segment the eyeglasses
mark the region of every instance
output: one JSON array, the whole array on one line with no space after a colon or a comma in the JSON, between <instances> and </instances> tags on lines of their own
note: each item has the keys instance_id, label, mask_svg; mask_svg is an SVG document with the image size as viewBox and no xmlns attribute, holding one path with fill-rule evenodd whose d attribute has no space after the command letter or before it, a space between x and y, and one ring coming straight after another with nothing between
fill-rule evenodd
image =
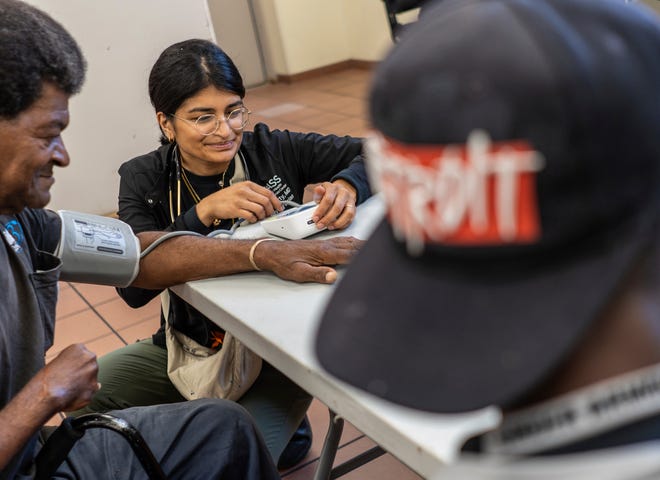
<instances>
[{"instance_id":1,"label":"eyeglasses","mask_svg":"<svg viewBox=\"0 0 660 480\"><path fill-rule=\"evenodd\" d=\"M193 120L186 119L173 114L171 116L189 123L202 135L207 136L214 134L219 129L221 121L225 121L232 130L239 131L243 130L249 120L250 111L244 105L231 111L227 114L219 117L214 114L204 114Z\"/></svg>"}]
</instances>

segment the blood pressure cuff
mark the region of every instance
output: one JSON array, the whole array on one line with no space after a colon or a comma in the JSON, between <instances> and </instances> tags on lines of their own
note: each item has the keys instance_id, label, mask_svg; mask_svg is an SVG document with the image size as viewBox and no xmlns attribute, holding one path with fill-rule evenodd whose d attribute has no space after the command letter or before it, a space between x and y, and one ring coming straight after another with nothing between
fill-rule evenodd
<instances>
[{"instance_id":1,"label":"blood pressure cuff","mask_svg":"<svg viewBox=\"0 0 660 480\"><path fill-rule=\"evenodd\" d=\"M64 210L59 210L58 214L61 219L61 238L55 253L63 262L61 280L124 287L130 285L139 272L140 248L139 241L128 224L114 218Z\"/></svg>"}]
</instances>

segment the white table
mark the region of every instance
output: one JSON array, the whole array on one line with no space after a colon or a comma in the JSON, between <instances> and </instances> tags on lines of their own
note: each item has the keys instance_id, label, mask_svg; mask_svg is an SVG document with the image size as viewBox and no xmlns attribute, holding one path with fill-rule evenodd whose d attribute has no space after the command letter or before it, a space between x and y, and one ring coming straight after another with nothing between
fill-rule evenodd
<instances>
[{"instance_id":1,"label":"white table","mask_svg":"<svg viewBox=\"0 0 660 480\"><path fill-rule=\"evenodd\" d=\"M213 279L197 281L174 287L173 291L223 328L231 332L253 350L326 405L331 411L350 422L375 442L423 477L429 477L445 463L454 459L458 448L466 438L489 429L499 422L499 412L495 409L486 409L462 415L444 415L427 413L398 406L365 393L331 376L321 369L313 351L315 335L324 307L332 292L334 286L317 284L300 284L282 280L270 273L252 272ZM359 207L356 219L349 229L339 233L366 239L383 216L382 199L376 195ZM326 454L331 465L334 455L333 445L329 445ZM317 478L328 478L326 471L317 472ZM316 236L331 236L330 231ZM325 443L333 435L330 431Z\"/></svg>"}]
</instances>

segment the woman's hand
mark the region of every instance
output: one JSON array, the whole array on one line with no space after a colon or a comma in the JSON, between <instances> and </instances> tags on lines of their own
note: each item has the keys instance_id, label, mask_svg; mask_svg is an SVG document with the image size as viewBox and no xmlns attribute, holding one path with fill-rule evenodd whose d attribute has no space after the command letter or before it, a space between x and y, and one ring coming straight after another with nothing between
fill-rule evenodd
<instances>
[{"instance_id":1,"label":"woman's hand","mask_svg":"<svg viewBox=\"0 0 660 480\"><path fill-rule=\"evenodd\" d=\"M319 229L326 227L330 230L343 229L349 226L355 217L356 211L356 204L357 194L355 189L351 184L344 180L339 179L333 182L324 182L319 184L314 187L313 199L318 205L312 217L314 221Z\"/></svg>"},{"instance_id":2,"label":"woman's hand","mask_svg":"<svg viewBox=\"0 0 660 480\"><path fill-rule=\"evenodd\" d=\"M249 222L253 223L268 217L275 213L283 210L282 204L272 191L251 181L244 181L222 189L202 199L196 206L198 217L206 226L210 226L214 220L219 219L243 218Z\"/></svg>"}]
</instances>

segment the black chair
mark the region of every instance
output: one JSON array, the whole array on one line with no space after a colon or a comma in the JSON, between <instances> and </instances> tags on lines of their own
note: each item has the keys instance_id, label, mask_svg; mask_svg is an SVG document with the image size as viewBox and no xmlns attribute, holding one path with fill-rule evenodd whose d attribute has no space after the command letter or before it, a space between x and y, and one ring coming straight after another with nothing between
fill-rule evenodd
<instances>
[{"instance_id":1,"label":"black chair","mask_svg":"<svg viewBox=\"0 0 660 480\"><path fill-rule=\"evenodd\" d=\"M383 0L385 5L387 15L389 23L392 40L396 42L399 38L402 30L414 22L400 23L398 19L398 15L421 7L421 6L429 0Z\"/></svg>"},{"instance_id":2,"label":"black chair","mask_svg":"<svg viewBox=\"0 0 660 480\"><path fill-rule=\"evenodd\" d=\"M50 434L36 457L36 475L35 480L45 480L50 479L52 475L65 459L74 445L85 433L89 428L102 428L109 429L121 435L127 440L147 474L150 480L163 480L167 479L161 467L138 430L124 420L107 414L92 413L75 418L69 417L63 420L62 424Z\"/></svg>"}]
</instances>

